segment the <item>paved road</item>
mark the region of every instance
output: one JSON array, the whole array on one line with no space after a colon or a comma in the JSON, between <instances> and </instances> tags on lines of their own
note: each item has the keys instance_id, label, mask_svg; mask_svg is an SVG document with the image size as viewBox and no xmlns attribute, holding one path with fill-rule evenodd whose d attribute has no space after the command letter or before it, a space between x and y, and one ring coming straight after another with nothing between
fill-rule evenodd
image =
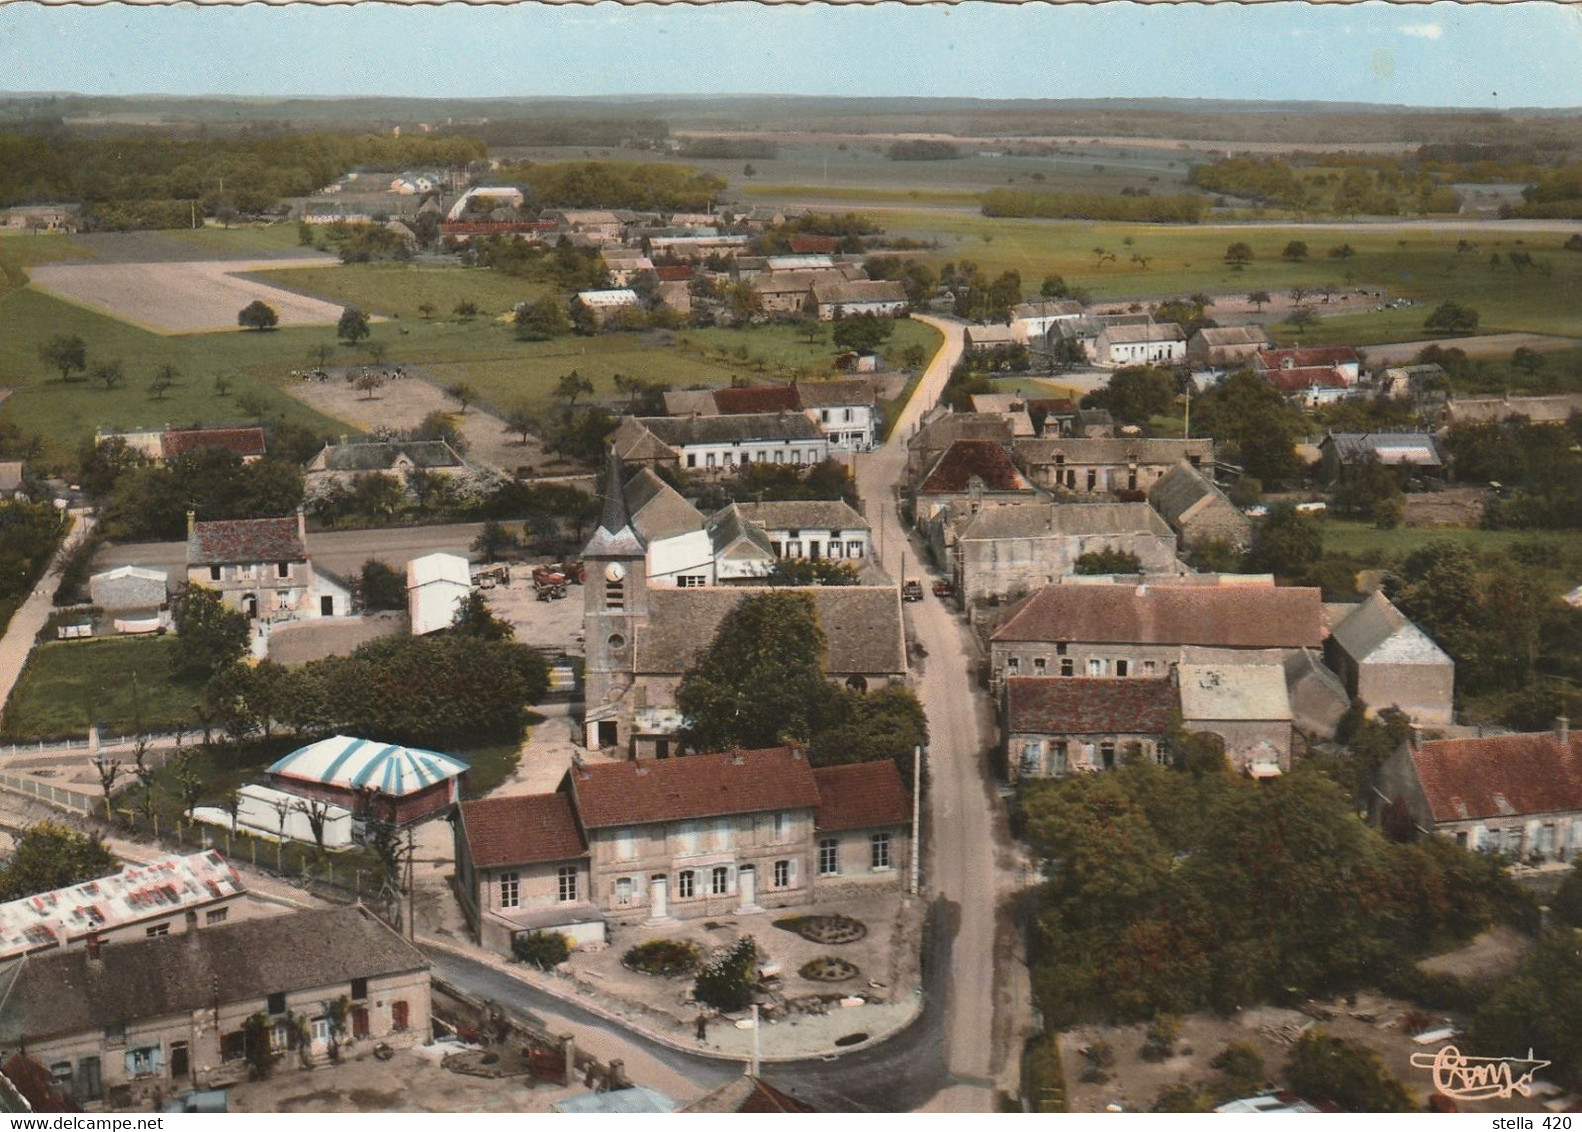
<instances>
[{"instance_id":1,"label":"paved road","mask_svg":"<svg viewBox=\"0 0 1582 1132\"><path fill-rule=\"evenodd\" d=\"M944 1051L947 988L951 974L950 951L957 911L939 901L928 918L924 944L924 1008L918 1019L904 1032L877 1046L829 1061L818 1059L762 1065L760 1075L777 1087L828 1112L908 1112L926 1104L950 1079ZM743 1065L699 1056L645 1041L574 1003L554 997L495 968L439 949L427 950L435 974L453 986L506 1007L555 1033L575 1032L579 1046L603 1060L619 1057L634 1080L686 1101L742 1074Z\"/></svg>"},{"instance_id":2,"label":"paved road","mask_svg":"<svg viewBox=\"0 0 1582 1132\"><path fill-rule=\"evenodd\" d=\"M1575 348L1582 342L1575 338L1525 333L1507 333L1455 338L1444 338L1392 343L1361 347L1369 363L1401 363L1413 361L1421 350L1430 345L1459 349L1473 357L1510 356L1516 348L1524 346L1539 352L1549 352Z\"/></svg>"},{"instance_id":3,"label":"paved road","mask_svg":"<svg viewBox=\"0 0 1582 1132\"><path fill-rule=\"evenodd\" d=\"M963 623L929 592L924 601L907 606L913 630L928 653L918 691L930 718L930 788L927 832L927 891L955 905L955 930L950 953L944 1048L949 1077L927 1107L948 1111L993 1111L994 1078L1006 1067L1012 1033L1010 1009L997 1015L997 1000L1004 997L1008 962L1002 930L999 908L1012 851L984 755L989 735L986 701L975 689L976 654ZM945 335L947 344L934 359L894 429L890 443L858 463L859 490L871 506L884 500L881 518L887 569L894 575L919 574L920 545L907 539L896 514L893 491L902 481L906 459L905 444L923 413L937 402L963 347L963 325L951 320L920 317Z\"/></svg>"},{"instance_id":4,"label":"paved road","mask_svg":"<svg viewBox=\"0 0 1582 1132\"><path fill-rule=\"evenodd\" d=\"M412 558L438 551L465 553L482 528L481 522L432 526L309 533L309 550L316 564L344 578L358 574L366 558L377 557L399 570ZM123 565L135 565L169 571L172 586L184 580L186 567L186 542L109 544L96 558L95 570L111 569Z\"/></svg>"},{"instance_id":5,"label":"paved road","mask_svg":"<svg viewBox=\"0 0 1582 1132\"><path fill-rule=\"evenodd\" d=\"M43 629L53 611L53 596L60 583L62 570L67 556L94 526L94 517L86 512L73 511L70 515L72 524L49 567L21 606L17 609L0 641L0 710L4 706L25 665L38 633Z\"/></svg>"}]
</instances>

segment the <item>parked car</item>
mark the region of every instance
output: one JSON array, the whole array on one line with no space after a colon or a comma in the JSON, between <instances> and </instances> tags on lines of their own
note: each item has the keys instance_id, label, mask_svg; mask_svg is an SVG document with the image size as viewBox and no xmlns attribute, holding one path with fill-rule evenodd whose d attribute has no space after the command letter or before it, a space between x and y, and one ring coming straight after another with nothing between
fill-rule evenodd
<instances>
[{"instance_id":1,"label":"parked car","mask_svg":"<svg viewBox=\"0 0 1582 1132\"><path fill-rule=\"evenodd\" d=\"M944 579L940 579L935 581L932 588L935 596L941 598L948 598L954 596L954 587L951 581Z\"/></svg>"},{"instance_id":2,"label":"parked car","mask_svg":"<svg viewBox=\"0 0 1582 1132\"><path fill-rule=\"evenodd\" d=\"M921 582L917 579L909 579L904 582L902 589L902 599L906 602L913 602L922 601L924 594Z\"/></svg>"}]
</instances>

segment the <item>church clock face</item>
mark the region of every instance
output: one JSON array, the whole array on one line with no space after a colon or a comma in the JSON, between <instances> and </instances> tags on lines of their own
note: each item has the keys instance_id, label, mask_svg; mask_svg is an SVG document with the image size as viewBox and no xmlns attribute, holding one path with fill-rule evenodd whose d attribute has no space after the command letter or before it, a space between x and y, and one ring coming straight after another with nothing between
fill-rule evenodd
<instances>
[{"instance_id":1,"label":"church clock face","mask_svg":"<svg viewBox=\"0 0 1582 1132\"><path fill-rule=\"evenodd\" d=\"M606 567L604 573L606 580L613 583L622 581L626 574L625 566L618 562L611 562Z\"/></svg>"}]
</instances>

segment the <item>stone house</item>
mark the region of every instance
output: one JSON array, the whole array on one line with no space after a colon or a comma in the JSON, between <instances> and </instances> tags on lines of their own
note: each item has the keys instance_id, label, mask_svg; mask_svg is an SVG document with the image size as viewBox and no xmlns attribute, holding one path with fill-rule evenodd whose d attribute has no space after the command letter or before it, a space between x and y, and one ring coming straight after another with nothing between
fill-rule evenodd
<instances>
[{"instance_id":1,"label":"stone house","mask_svg":"<svg viewBox=\"0 0 1582 1132\"><path fill-rule=\"evenodd\" d=\"M744 521L765 532L776 559L796 559L849 561L857 565L872 556L871 532L866 519L842 500L798 500L732 504Z\"/></svg>"},{"instance_id":2,"label":"stone house","mask_svg":"<svg viewBox=\"0 0 1582 1132\"><path fill-rule=\"evenodd\" d=\"M747 285L760 302L763 313L770 315L795 314L808 308L811 303L812 287L820 275L810 271L766 271L753 276Z\"/></svg>"},{"instance_id":3,"label":"stone house","mask_svg":"<svg viewBox=\"0 0 1582 1132\"><path fill-rule=\"evenodd\" d=\"M1442 473L1444 464L1435 440L1427 432L1392 432L1340 433L1330 432L1319 444L1320 461L1324 478L1331 484L1339 482L1364 464L1375 462L1385 467L1425 473L1436 476Z\"/></svg>"},{"instance_id":4,"label":"stone house","mask_svg":"<svg viewBox=\"0 0 1582 1132\"><path fill-rule=\"evenodd\" d=\"M1135 747L1144 758L1165 761L1165 743L1177 715L1175 681L1168 675L1145 679L1108 677L1066 678L1050 675L1008 677L1003 683L1001 724L1008 782L1014 783L1023 777L1062 777L1073 773L1112 769Z\"/></svg>"},{"instance_id":5,"label":"stone house","mask_svg":"<svg viewBox=\"0 0 1582 1132\"><path fill-rule=\"evenodd\" d=\"M1257 354L1271 345L1267 332L1260 326L1225 326L1203 328L1194 332L1186 343L1185 358L1191 365L1220 370L1233 370L1249 366Z\"/></svg>"},{"instance_id":6,"label":"stone house","mask_svg":"<svg viewBox=\"0 0 1582 1132\"><path fill-rule=\"evenodd\" d=\"M1049 437L1047 433L1043 438L1014 440L1011 447L1013 458L1031 482L1046 490L1088 494L1130 491L1146 492L1183 460L1195 467L1212 466L1214 459L1213 440L1113 437Z\"/></svg>"},{"instance_id":7,"label":"stone house","mask_svg":"<svg viewBox=\"0 0 1582 1132\"><path fill-rule=\"evenodd\" d=\"M379 1042L403 1047L426 1041L430 1028L429 963L422 953L360 906L296 912L129 942L91 942L83 949L35 955L9 972L5 1012L0 1012L0 1057L20 1048L49 1069L58 1086L88 1109L143 1107L153 1098L246 1078L247 1019L262 1013L271 1048L283 1053L305 1043L313 1057L326 1057L332 1037L342 1046ZM343 1000L347 1007L343 1034L333 1035L330 1005Z\"/></svg>"},{"instance_id":8,"label":"stone house","mask_svg":"<svg viewBox=\"0 0 1582 1132\"><path fill-rule=\"evenodd\" d=\"M990 637L991 678L995 683L1016 675L1160 677L1179 663L1281 663L1291 650L1320 647L1325 631L1320 589L1258 585L1217 585L1122 584L1046 585L1014 606Z\"/></svg>"},{"instance_id":9,"label":"stone house","mask_svg":"<svg viewBox=\"0 0 1582 1132\"><path fill-rule=\"evenodd\" d=\"M1149 502L1174 532L1183 547L1190 548L1218 540L1239 549L1251 541L1251 521L1206 475L1187 461L1182 461L1154 483L1149 491Z\"/></svg>"},{"instance_id":10,"label":"stone house","mask_svg":"<svg viewBox=\"0 0 1582 1132\"><path fill-rule=\"evenodd\" d=\"M1574 414L1582 412L1582 394L1567 393L1540 396L1456 397L1447 399L1440 415L1440 423L1447 428L1458 425L1502 422L1522 418L1532 424L1565 425Z\"/></svg>"},{"instance_id":11,"label":"stone house","mask_svg":"<svg viewBox=\"0 0 1582 1132\"><path fill-rule=\"evenodd\" d=\"M1182 725L1188 732L1216 734L1224 743L1226 756L1232 767L1262 778L1289 770L1293 735L1292 710L1283 666L1274 664L1181 664L1177 670Z\"/></svg>"},{"instance_id":12,"label":"stone house","mask_svg":"<svg viewBox=\"0 0 1582 1132\"><path fill-rule=\"evenodd\" d=\"M1347 385L1354 385L1360 380L1362 359L1357 350L1350 347L1296 347L1260 350L1252 359L1253 370L1263 377L1273 371L1313 368L1334 369Z\"/></svg>"},{"instance_id":13,"label":"stone house","mask_svg":"<svg viewBox=\"0 0 1582 1132\"><path fill-rule=\"evenodd\" d=\"M916 482L956 440L989 440L1009 445L1013 439L1013 428L1009 420L997 413L957 413L947 407L928 411L917 430L907 441L908 452L906 474L908 482Z\"/></svg>"},{"instance_id":14,"label":"stone house","mask_svg":"<svg viewBox=\"0 0 1582 1132\"><path fill-rule=\"evenodd\" d=\"M1098 364L1119 367L1137 365L1172 365L1185 360L1187 341L1182 328L1176 323L1150 323L1140 325L1120 325L1105 327L1099 334L1093 346Z\"/></svg>"},{"instance_id":15,"label":"stone house","mask_svg":"<svg viewBox=\"0 0 1582 1132\"><path fill-rule=\"evenodd\" d=\"M1408 820L1423 832L1451 838L1469 851L1500 852L1516 861L1565 861L1582 852L1582 741L1570 733L1568 721L1561 718L1553 731L1459 739L1407 740L1385 761L1376 778L1375 821Z\"/></svg>"},{"instance_id":16,"label":"stone house","mask_svg":"<svg viewBox=\"0 0 1582 1132\"><path fill-rule=\"evenodd\" d=\"M218 448L233 452L245 463L253 463L263 459L267 449L266 437L263 428L254 427L203 429L165 429L160 437L161 457L166 462L196 451Z\"/></svg>"},{"instance_id":17,"label":"stone house","mask_svg":"<svg viewBox=\"0 0 1582 1132\"><path fill-rule=\"evenodd\" d=\"M967 351L976 352L1025 344L1025 339L1015 326L1001 323L993 323L984 325L969 325L963 331L964 344Z\"/></svg>"},{"instance_id":18,"label":"stone house","mask_svg":"<svg viewBox=\"0 0 1582 1132\"><path fill-rule=\"evenodd\" d=\"M1082 303L1073 299L1032 300L1012 307L1012 326L1019 336L1019 341L1042 347L1048 347L1051 330L1058 324L1081 317L1084 310Z\"/></svg>"},{"instance_id":19,"label":"stone house","mask_svg":"<svg viewBox=\"0 0 1582 1132\"><path fill-rule=\"evenodd\" d=\"M820 320L827 321L850 317L891 317L904 314L910 305L903 283L892 280L847 279L822 277L814 280L810 288L810 302Z\"/></svg>"},{"instance_id":20,"label":"stone house","mask_svg":"<svg viewBox=\"0 0 1582 1132\"><path fill-rule=\"evenodd\" d=\"M766 413L743 413L713 416L623 418L611 437L611 449L626 464L670 465L689 472L720 475L733 473L741 466L756 462L797 465L818 464L829 458L829 443L823 432L801 411L782 411Z\"/></svg>"},{"instance_id":21,"label":"stone house","mask_svg":"<svg viewBox=\"0 0 1582 1132\"><path fill-rule=\"evenodd\" d=\"M1352 699L1360 699L1374 711L1396 706L1417 724L1440 725L1453 723L1455 662L1381 593L1377 590L1335 623L1325 645L1326 664L1339 675Z\"/></svg>"},{"instance_id":22,"label":"stone house","mask_svg":"<svg viewBox=\"0 0 1582 1132\"><path fill-rule=\"evenodd\" d=\"M922 528L948 507L956 514L975 513L985 507L1044 498L1017 467L1005 445L995 441L962 439L954 442L935 460L914 488L912 495L914 520Z\"/></svg>"},{"instance_id":23,"label":"stone house","mask_svg":"<svg viewBox=\"0 0 1582 1132\"><path fill-rule=\"evenodd\" d=\"M430 475L449 476L461 475L469 470L465 460L444 440L412 440L408 441L369 441L326 445L305 467L305 478L309 486L332 480L349 486L358 476L375 473L395 476L405 483L419 470Z\"/></svg>"},{"instance_id":24,"label":"stone house","mask_svg":"<svg viewBox=\"0 0 1582 1132\"><path fill-rule=\"evenodd\" d=\"M579 940L602 940L605 923L658 924L709 916L736 916L839 899L900 885L909 865L911 799L891 761L812 769L798 748L775 748L659 760L574 763L557 794L463 802L456 834L457 875L469 921L485 946L500 948L519 930L568 930Z\"/></svg>"},{"instance_id":25,"label":"stone house","mask_svg":"<svg viewBox=\"0 0 1582 1132\"><path fill-rule=\"evenodd\" d=\"M187 582L218 590L223 600L256 623L349 615L351 594L343 584L316 571L306 548L305 516L299 508L294 518L236 520L199 522L188 512Z\"/></svg>"},{"instance_id":26,"label":"stone house","mask_svg":"<svg viewBox=\"0 0 1582 1132\"><path fill-rule=\"evenodd\" d=\"M1048 503L1036 502L986 508L968 516L955 531L948 552L948 567L961 600L967 604L989 600L1001 601L1025 594L1075 572L1077 560L1085 553L1109 550L1136 554L1144 573L1178 574L1182 568L1176 556L1177 537L1147 503Z\"/></svg>"}]
</instances>

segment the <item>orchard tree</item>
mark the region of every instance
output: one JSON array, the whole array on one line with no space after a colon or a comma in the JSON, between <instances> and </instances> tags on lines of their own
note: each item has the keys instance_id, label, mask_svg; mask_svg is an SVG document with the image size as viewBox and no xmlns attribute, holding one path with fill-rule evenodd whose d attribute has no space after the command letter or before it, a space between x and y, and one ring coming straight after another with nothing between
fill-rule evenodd
<instances>
[{"instance_id":1,"label":"orchard tree","mask_svg":"<svg viewBox=\"0 0 1582 1132\"><path fill-rule=\"evenodd\" d=\"M531 304L520 307L514 315L515 332L518 339L526 341L543 341L566 335L573 329L571 320L559 300L552 295L543 297Z\"/></svg>"},{"instance_id":2,"label":"orchard tree","mask_svg":"<svg viewBox=\"0 0 1582 1132\"><path fill-rule=\"evenodd\" d=\"M873 353L893 333L894 323L889 317L857 316L840 320L835 325L833 332L833 343L837 349L864 354Z\"/></svg>"},{"instance_id":3,"label":"orchard tree","mask_svg":"<svg viewBox=\"0 0 1582 1132\"><path fill-rule=\"evenodd\" d=\"M1289 261L1298 262L1308 258L1309 252L1308 244L1299 240L1293 240L1286 245L1281 254L1283 258Z\"/></svg>"},{"instance_id":4,"label":"orchard tree","mask_svg":"<svg viewBox=\"0 0 1582 1132\"><path fill-rule=\"evenodd\" d=\"M1234 269L1239 270L1254 259L1254 254L1249 244L1238 240L1227 247L1223 260Z\"/></svg>"},{"instance_id":5,"label":"orchard tree","mask_svg":"<svg viewBox=\"0 0 1582 1132\"><path fill-rule=\"evenodd\" d=\"M1346 1111L1362 1113L1404 1113L1414 1111L1410 1098L1399 1082L1387 1071L1379 1054L1358 1044L1313 1029L1301 1037L1286 1068L1286 1080L1292 1091L1305 1098L1328 1101Z\"/></svg>"},{"instance_id":6,"label":"orchard tree","mask_svg":"<svg viewBox=\"0 0 1582 1132\"><path fill-rule=\"evenodd\" d=\"M354 346L371 334L368 316L356 308L346 306L340 316L337 327L337 335L340 340Z\"/></svg>"},{"instance_id":7,"label":"orchard tree","mask_svg":"<svg viewBox=\"0 0 1582 1132\"><path fill-rule=\"evenodd\" d=\"M444 391L446 396L460 404L461 413L465 414L469 405L478 399L478 392L476 388L465 382L460 382L447 386Z\"/></svg>"},{"instance_id":8,"label":"orchard tree","mask_svg":"<svg viewBox=\"0 0 1582 1132\"><path fill-rule=\"evenodd\" d=\"M173 364L165 363L158 367L150 381L149 389L155 400L163 400L167 391L175 385L179 372Z\"/></svg>"},{"instance_id":9,"label":"orchard tree","mask_svg":"<svg viewBox=\"0 0 1582 1132\"><path fill-rule=\"evenodd\" d=\"M558 378L553 394L556 398L565 400L565 408L568 414L574 410L578 397L585 394L592 395L594 388L591 381L575 370Z\"/></svg>"},{"instance_id":10,"label":"orchard tree","mask_svg":"<svg viewBox=\"0 0 1582 1132\"><path fill-rule=\"evenodd\" d=\"M271 306L261 300L255 300L238 312L238 324L243 328L258 331L273 330L279 323L278 312Z\"/></svg>"},{"instance_id":11,"label":"orchard tree","mask_svg":"<svg viewBox=\"0 0 1582 1132\"><path fill-rule=\"evenodd\" d=\"M87 369L87 349L84 340L78 336L57 334L41 344L38 351L39 358L47 365L59 371L63 382L69 382L73 373L85 373Z\"/></svg>"},{"instance_id":12,"label":"orchard tree","mask_svg":"<svg viewBox=\"0 0 1582 1132\"><path fill-rule=\"evenodd\" d=\"M355 389L364 394L364 400L373 400L376 392L386 384L386 377L381 373L369 371L358 374L354 379L353 384Z\"/></svg>"},{"instance_id":13,"label":"orchard tree","mask_svg":"<svg viewBox=\"0 0 1582 1132\"><path fill-rule=\"evenodd\" d=\"M1265 290L1260 290L1250 293L1247 297L1247 301L1255 305L1257 313L1261 314L1263 307L1271 301L1271 295Z\"/></svg>"},{"instance_id":14,"label":"orchard tree","mask_svg":"<svg viewBox=\"0 0 1582 1132\"><path fill-rule=\"evenodd\" d=\"M125 381L125 370L121 359L111 359L93 366L92 377L104 385L106 391L111 391Z\"/></svg>"},{"instance_id":15,"label":"orchard tree","mask_svg":"<svg viewBox=\"0 0 1582 1132\"><path fill-rule=\"evenodd\" d=\"M531 409L525 406L519 405L510 409L503 420L503 425L508 432L520 435L522 444L526 446L529 442L529 438L537 425L537 418Z\"/></svg>"},{"instance_id":16,"label":"orchard tree","mask_svg":"<svg viewBox=\"0 0 1582 1132\"><path fill-rule=\"evenodd\" d=\"M1255 571L1272 573L1287 578L1300 576L1304 570L1322 556L1322 536L1317 520L1289 506L1281 506L1272 510L1255 531L1247 562Z\"/></svg>"},{"instance_id":17,"label":"orchard tree","mask_svg":"<svg viewBox=\"0 0 1582 1132\"><path fill-rule=\"evenodd\" d=\"M1468 333L1477 329L1479 321L1479 314L1475 309L1452 300L1446 300L1438 305L1425 321L1424 326L1425 330L1449 333Z\"/></svg>"}]
</instances>

